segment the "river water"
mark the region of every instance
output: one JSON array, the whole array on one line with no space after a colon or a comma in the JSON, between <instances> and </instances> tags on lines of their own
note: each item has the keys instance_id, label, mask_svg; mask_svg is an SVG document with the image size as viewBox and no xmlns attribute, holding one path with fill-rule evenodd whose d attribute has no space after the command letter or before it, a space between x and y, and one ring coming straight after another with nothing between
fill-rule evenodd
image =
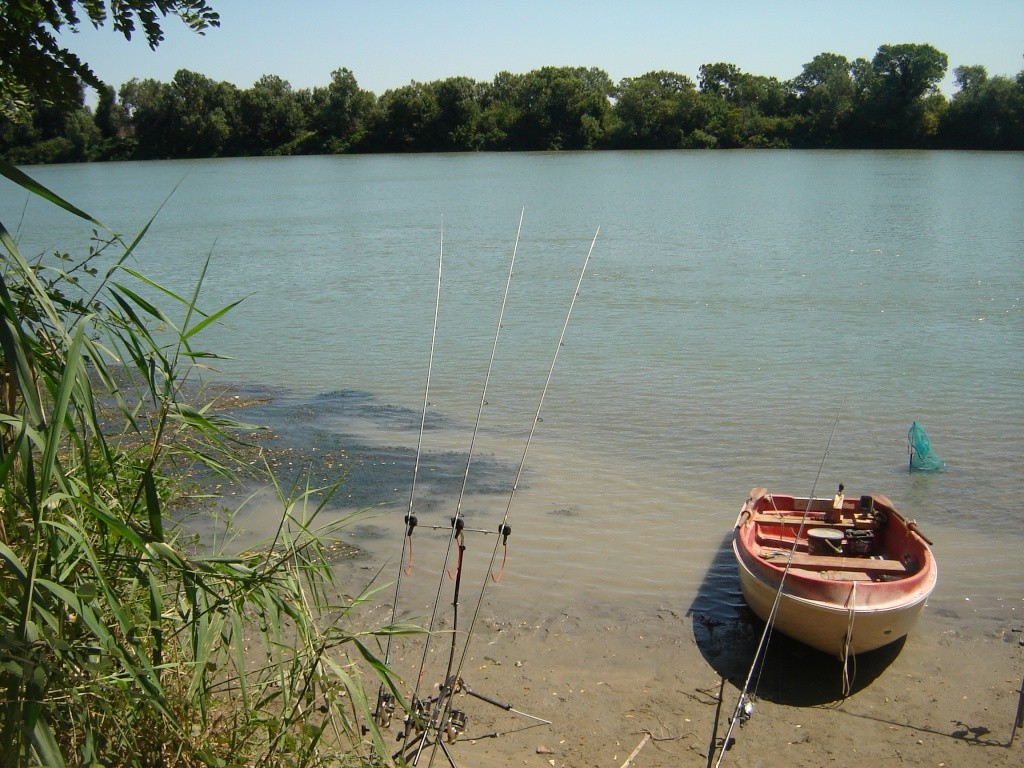
<instances>
[{"instance_id":1,"label":"river water","mask_svg":"<svg viewBox=\"0 0 1024 768\"><path fill-rule=\"evenodd\" d=\"M440 256L443 251L440 304L415 509L420 520L415 571L428 596L448 540L443 528L453 511L475 431L473 461L462 509L470 526L493 531L506 514L513 531L505 577L487 592L500 611L623 604L716 610L739 604L734 566L721 548L751 486L827 497L841 481L849 494L884 493L934 541L941 577L931 608L969 624L1020 619L1024 590L1021 450L1024 440L1024 155L979 153L725 151L280 158L63 166L28 169L39 181L129 237L156 215L133 264L161 284L188 294L209 255L202 305L209 310L243 299L219 327L204 333L201 346L233 358L217 365L220 380L274 394L274 404L252 412L293 441L347 448L363 463L339 498L375 508L349 532L390 575L400 556L430 352ZM5 182L0 188L0 215L28 255L81 247L88 229ZM941 473L907 473L907 431L913 420L923 425L947 466ZM495 537L473 534L467 542L466 581L484 578ZM594 234L597 240L561 347L557 344ZM513 250L515 263L497 346L494 341ZM526 449L543 391L541 417Z\"/></svg>"}]
</instances>

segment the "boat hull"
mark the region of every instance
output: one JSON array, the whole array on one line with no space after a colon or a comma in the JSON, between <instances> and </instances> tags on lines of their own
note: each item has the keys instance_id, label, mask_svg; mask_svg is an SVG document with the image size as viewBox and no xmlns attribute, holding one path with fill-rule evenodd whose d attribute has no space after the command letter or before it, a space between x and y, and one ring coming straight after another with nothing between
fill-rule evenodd
<instances>
[{"instance_id":1,"label":"boat hull","mask_svg":"<svg viewBox=\"0 0 1024 768\"><path fill-rule=\"evenodd\" d=\"M893 605L865 608L854 608L852 612L848 607L789 594L783 589L774 623L780 632L811 647L841 659L846 655L845 640L848 635L853 638L847 653L856 654L881 648L907 635L915 626L927 600L927 596ZM776 587L762 580L744 564L737 552L741 592L750 609L763 621L768 621L775 601Z\"/></svg>"},{"instance_id":2,"label":"boat hull","mask_svg":"<svg viewBox=\"0 0 1024 768\"><path fill-rule=\"evenodd\" d=\"M769 494L766 489L753 489L737 520L733 543L742 594L754 613L783 633L811 647L842 659L879 648L901 639L913 629L937 580L937 567L927 543L914 522L904 519L885 496L861 497L860 505L847 502L841 509L821 500Z\"/></svg>"}]
</instances>

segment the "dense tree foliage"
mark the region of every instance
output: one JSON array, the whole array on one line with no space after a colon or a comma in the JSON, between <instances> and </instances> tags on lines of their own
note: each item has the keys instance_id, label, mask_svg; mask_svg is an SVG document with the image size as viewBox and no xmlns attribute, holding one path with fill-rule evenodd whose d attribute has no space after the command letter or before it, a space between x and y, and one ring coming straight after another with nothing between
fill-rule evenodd
<instances>
[{"instance_id":1,"label":"dense tree foliage","mask_svg":"<svg viewBox=\"0 0 1024 768\"><path fill-rule=\"evenodd\" d=\"M0 2L0 114L12 120L24 119L33 103L68 107L83 83L99 90L105 86L87 64L59 43L56 34L63 29L76 29L82 22L81 13L90 24L98 27L110 21L115 31L130 39L139 27L150 48L156 48L163 39L162 18L176 15L192 30L202 33L206 28L219 26L219 15L210 8L206 0L120 0L110 3L93 0L35 0L31 2Z\"/></svg>"},{"instance_id":2,"label":"dense tree foliage","mask_svg":"<svg viewBox=\"0 0 1024 768\"><path fill-rule=\"evenodd\" d=\"M997 149L1024 149L1024 71L1017 75L1016 79L999 76L989 78L984 66L957 67L954 74L960 89L949 105L943 120L944 133L950 144L963 148L992 150Z\"/></svg>"},{"instance_id":3,"label":"dense tree foliage","mask_svg":"<svg viewBox=\"0 0 1024 768\"><path fill-rule=\"evenodd\" d=\"M856 101L853 118L858 137L866 146L899 147L928 145L938 132L938 123L946 102L935 88L944 76L948 65L948 57L930 45L901 44L881 46L869 66L857 68L859 97Z\"/></svg>"},{"instance_id":4,"label":"dense tree foliage","mask_svg":"<svg viewBox=\"0 0 1024 768\"><path fill-rule=\"evenodd\" d=\"M78 102L68 109L36 97L25 121L0 117L0 155L20 163L136 158L161 158L369 152L452 152L469 151L787 147L800 148L952 148L1024 150L1024 71L1013 78L989 75L983 66L959 66L953 71L959 90L949 99L937 89L948 68L948 56L927 44L882 45L871 60L819 53L790 81L747 73L725 61L702 65L697 81L677 72L657 71L613 82L601 68L545 67L522 74L500 72L488 83L461 76L425 83L415 81L378 96L359 87L354 74L344 67L333 71L328 86L296 90L281 78L267 74L245 90L183 69L169 83L133 79L116 90L102 87L95 109L86 106L80 88Z\"/></svg>"}]
</instances>

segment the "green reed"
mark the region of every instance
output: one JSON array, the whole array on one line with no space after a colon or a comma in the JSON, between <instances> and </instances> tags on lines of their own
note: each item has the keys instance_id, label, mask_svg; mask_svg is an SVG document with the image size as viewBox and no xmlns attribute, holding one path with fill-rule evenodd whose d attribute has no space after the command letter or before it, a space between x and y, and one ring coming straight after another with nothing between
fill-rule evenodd
<instances>
[{"instance_id":1,"label":"green reed","mask_svg":"<svg viewBox=\"0 0 1024 768\"><path fill-rule=\"evenodd\" d=\"M241 425L187 395L197 370L217 357L197 347L199 332L229 313L233 304L209 313L200 310L201 273L192 294L185 297L158 285L127 264L150 224L130 243L11 166L0 164L2 176L96 226L88 253L27 260L9 231L0 223L0 740L5 765L90 766L309 766L386 764L388 751L375 727L362 673L372 669L372 689L383 683L394 690L388 671L373 653L375 635L416 631L399 625L357 633L357 610L369 595L340 602L326 547L344 521L319 522L334 489L278 488L282 516L272 541L241 554L198 546L166 512L181 493L181 468L198 465L226 474L238 447L232 436Z\"/></svg>"}]
</instances>

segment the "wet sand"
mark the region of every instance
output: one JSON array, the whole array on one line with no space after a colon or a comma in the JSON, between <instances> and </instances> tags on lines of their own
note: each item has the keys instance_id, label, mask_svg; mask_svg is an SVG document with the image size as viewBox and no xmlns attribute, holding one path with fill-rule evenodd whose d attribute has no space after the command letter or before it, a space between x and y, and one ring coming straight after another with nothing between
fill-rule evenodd
<instances>
[{"instance_id":1,"label":"wet sand","mask_svg":"<svg viewBox=\"0 0 1024 768\"><path fill-rule=\"evenodd\" d=\"M642 768L707 765L721 681L726 679L717 736L724 738L761 628L755 620L721 624L666 608L636 612L594 607L585 615L569 608L554 612L538 607L536 616L505 621L492 616L479 624L463 674L468 688L552 724L529 727L535 722L462 693L453 705L467 714L466 732L449 749L457 766L626 766ZM733 732L734 744L720 764L739 766L976 766L1020 766L1024 760L1024 732L1009 745L1024 665L1020 631L994 625L982 631L969 630L958 620L926 612L916 630L906 641L857 658L851 694L843 699L840 662L776 635L757 686L754 714ZM397 668L422 654L421 644L393 656ZM433 765L449 764L439 752ZM442 643L432 653L448 654Z\"/></svg>"}]
</instances>

